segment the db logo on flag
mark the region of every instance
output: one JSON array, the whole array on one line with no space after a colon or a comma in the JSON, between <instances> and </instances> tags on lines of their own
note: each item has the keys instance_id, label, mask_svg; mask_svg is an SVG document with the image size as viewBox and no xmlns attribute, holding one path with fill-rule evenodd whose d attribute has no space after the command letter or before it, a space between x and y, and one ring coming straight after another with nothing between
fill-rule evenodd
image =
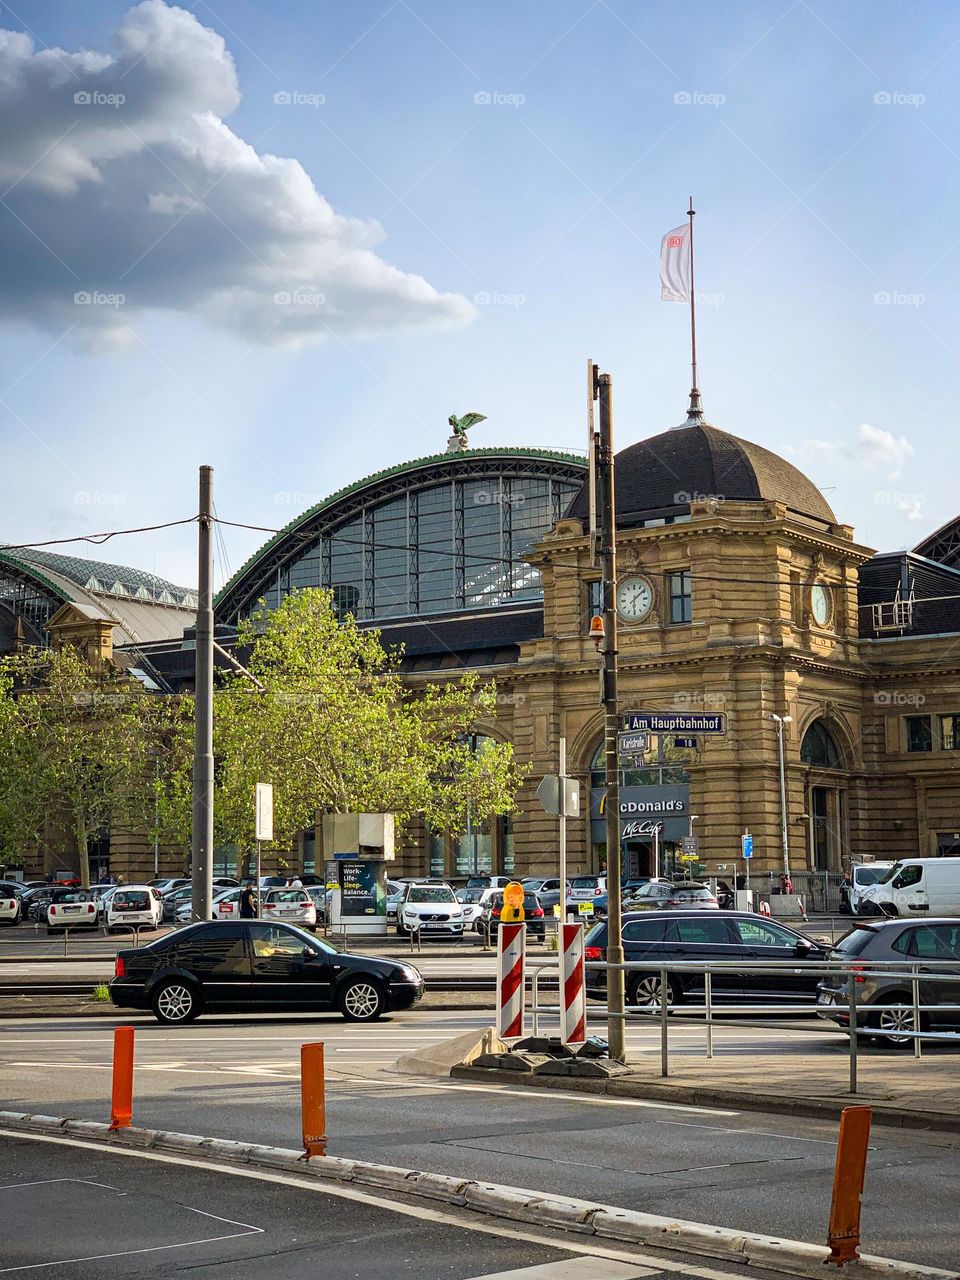
<instances>
[{"instance_id":1,"label":"db logo on flag","mask_svg":"<svg viewBox=\"0 0 960 1280\"><path fill-rule=\"evenodd\" d=\"M683 241L682 236L676 235L667 237L667 248L675 248L682 247Z\"/></svg>"}]
</instances>

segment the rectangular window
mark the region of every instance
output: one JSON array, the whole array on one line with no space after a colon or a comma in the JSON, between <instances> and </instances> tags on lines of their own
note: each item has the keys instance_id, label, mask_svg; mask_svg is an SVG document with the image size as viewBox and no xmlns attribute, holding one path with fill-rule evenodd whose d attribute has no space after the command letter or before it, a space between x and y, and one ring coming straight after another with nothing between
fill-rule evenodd
<instances>
[{"instance_id":1,"label":"rectangular window","mask_svg":"<svg viewBox=\"0 0 960 1280\"><path fill-rule=\"evenodd\" d=\"M692 601L690 572L685 570L667 574L667 589L669 601L669 620L671 624L689 623L692 619Z\"/></svg>"},{"instance_id":2,"label":"rectangular window","mask_svg":"<svg viewBox=\"0 0 960 1280\"><path fill-rule=\"evenodd\" d=\"M943 750L960 750L960 715L949 714L939 716L940 725L941 745Z\"/></svg>"},{"instance_id":3,"label":"rectangular window","mask_svg":"<svg viewBox=\"0 0 960 1280\"><path fill-rule=\"evenodd\" d=\"M907 742L907 752L928 752L932 750L932 734L930 716L906 716Z\"/></svg>"},{"instance_id":4,"label":"rectangular window","mask_svg":"<svg viewBox=\"0 0 960 1280\"><path fill-rule=\"evenodd\" d=\"M586 597L587 623L593 617L603 613L603 585L601 579L586 582Z\"/></svg>"}]
</instances>

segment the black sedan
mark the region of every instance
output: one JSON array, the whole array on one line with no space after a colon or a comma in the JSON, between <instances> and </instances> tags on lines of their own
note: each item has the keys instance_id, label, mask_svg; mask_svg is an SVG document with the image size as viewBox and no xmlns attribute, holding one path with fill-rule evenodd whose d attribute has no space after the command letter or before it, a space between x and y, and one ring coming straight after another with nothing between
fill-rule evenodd
<instances>
[{"instance_id":1,"label":"black sedan","mask_svg":"<svg viewBox=\"0 0 960 1280\"><path fill-rule=\"evenodd\" d=\"M712 999L719 1004L814 1004L821 974L796 967L802 962L826 962L830 949L779 923L756 914L716 911L648 911L624 914L622 924L623 949L627 963L638 965L625 973L627 1005L651 1008L659 1006L660 968L676 962L708 963L738 961L742 966L712 972ZM672 1006L685 1000L702 1005L705 998L704 974L693 971L676 971L667 975L668 1003ZM585 938L585 961L604 961L607 942L607 921L597 923ZM606 999L606 970L586 969L587 996ZM742 970L773 962L778 967L751 974Z\"/></svg>"},{"instance_id":2,"label":"black sedan","mask_svg":"<svg viewBox=\"0 0 960 1280\"><path fill-rule=\"evenodd\" d=\"M122 950L117 955L115 975L109 986L112 1002L120 1008L151 1009L161 1023L185 1023L205 1012L339 1011L349 1021L373 1021L387 1011L407 1010L421 999L425 984L418 970L401 962L345 953L291 925L250 920L205 922L187 926L141 947Z\"/></svg>"}]
</instances>

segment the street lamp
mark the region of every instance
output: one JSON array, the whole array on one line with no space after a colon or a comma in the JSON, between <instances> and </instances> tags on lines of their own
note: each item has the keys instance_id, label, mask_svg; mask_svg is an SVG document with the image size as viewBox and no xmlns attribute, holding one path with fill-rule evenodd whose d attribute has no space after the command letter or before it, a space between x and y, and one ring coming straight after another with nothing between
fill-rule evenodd
<instances>
[{"instance_id":1,"label":"street lamp","mask_svg":"<svg viewBox=\"0 0 960 1280\"><path fill-rule=\"evenodd\" d=\"M785 776L784 745L784 726L792 722L792 717L788 715L781 716L774 713L768 713L768 718L777 724L779 756L779 767L782 841L783 869L784 874L789 880L789 862L787 806Z\"/></svg>"}]
</instances>

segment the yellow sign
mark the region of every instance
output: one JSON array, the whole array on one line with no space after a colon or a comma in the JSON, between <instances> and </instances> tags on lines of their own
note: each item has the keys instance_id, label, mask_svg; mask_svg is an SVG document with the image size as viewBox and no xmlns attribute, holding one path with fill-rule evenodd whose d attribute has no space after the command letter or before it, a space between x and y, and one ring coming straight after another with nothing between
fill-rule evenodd
<instances>
[{"instance_id":1,"label":"yellow sign","mask_svg":"<svg viewBox=\"0 0 960 1280\"><path fill-rule=\"evenodd\" d=\"M524 920L524 910L523 906L524 892L523 886L517 882L510 882L503 890L503 907L501 913L501 922L515 922Z\"/></svg>"},{"instance_id":2,"label":"yellow sign","mask_svg":"<svg viewBox=\"0 0 960 1280\"><path fill-rule=\"evenodd\" d=\"M592 915L594 912L594 903L588 900L578 903L578 913L582 915Z\"/></svg>"}]
</instances>

